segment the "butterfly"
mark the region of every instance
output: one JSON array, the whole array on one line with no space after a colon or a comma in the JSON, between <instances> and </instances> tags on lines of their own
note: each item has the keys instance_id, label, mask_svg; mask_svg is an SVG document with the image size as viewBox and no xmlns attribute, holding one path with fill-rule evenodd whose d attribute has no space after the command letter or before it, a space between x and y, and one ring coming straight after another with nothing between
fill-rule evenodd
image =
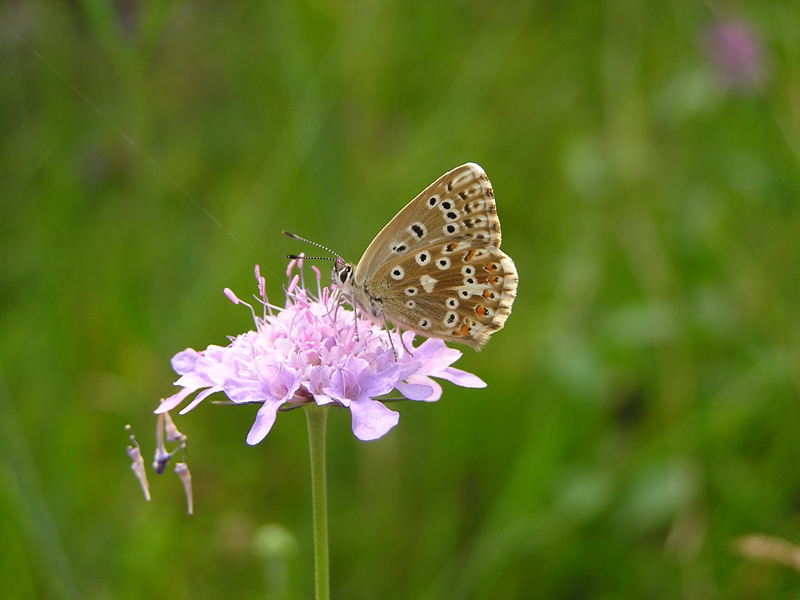
<instances>
[{"instance_id":1,"label":"butterfly","mask_svg":"<svg viewBox=\"0 0 800 600\"><path fill-rule=\"evenodd\" d=\"M483 169L475 163L467 163L444 174L404 207L375 237L357 264L347 262L337 255L330 278L357 309L376 319L387 320L399 327L422 335L465 344L479 351L493 333L503 328L517 294L518 274L513 260L500 250L501 233L492 186ZM296 239L306 240L285 232Z\"/></svg>"}]
</instances>

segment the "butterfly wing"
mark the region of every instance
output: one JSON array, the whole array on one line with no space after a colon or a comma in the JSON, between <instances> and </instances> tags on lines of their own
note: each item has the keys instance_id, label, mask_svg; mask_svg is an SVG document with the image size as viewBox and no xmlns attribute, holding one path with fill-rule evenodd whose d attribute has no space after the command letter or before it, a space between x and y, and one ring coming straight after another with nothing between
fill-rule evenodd
<instances>
[{"instance_id":1,"label":"butterfly wing","mask_svg":"<svg viewBox=\"0 0 800 600\"><path fill-rule=\"evenodd\" d=\"M468 163L443 175L395 216L370 245L356 268L353 285L357 293L367 301L379 305L384 316L391 322L430 337L462 342L480 350L492 333L502 328L510 312L516 294L518 277L513 260L500 250L501 234L491 185L484 171L475 163Z\"/></svg>"},{"instance_id":2,"label":"butterfly wing","mask_svg":"<svg viewBox=\"0 0 800 600\"><path fill-rule=\"evenodd\" d=\"M491 334L501 329L510 313L517 289L518 277L513 260L495 246L464 248L448 253L441 253L441 243L419 249L415 256L408 257L395 265L387 263L376 271L369 294L382 299L382 310L387 319L402 328L412 330L426 336L464 343L478 350L487 342ZM432 268L417 264L416 256L429 255L435 266ZM397 281L398 272L403 276Z\"/></svg>"},{"instance_id":3,"label":"butterfly wing","mask_svg":"<svg viewBox=\"0 0 800 600\"><path fill-rule=\"evenodd\" d=\"M455 242L470 240L499 247L501 240L500 227L491 183L482 168L474 163L467 163L444 174L404 207L379 233L365 251L356 268L355 279L363 282L382 265L425 246L440 242Z\"/></svg>"}]
</instances>

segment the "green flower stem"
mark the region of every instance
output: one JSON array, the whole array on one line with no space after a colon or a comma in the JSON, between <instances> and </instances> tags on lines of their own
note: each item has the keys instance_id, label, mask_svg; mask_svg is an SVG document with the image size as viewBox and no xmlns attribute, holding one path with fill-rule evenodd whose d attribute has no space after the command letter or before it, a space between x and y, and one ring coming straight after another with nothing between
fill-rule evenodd
<instances>
[{"instance_id":1,"label":"green flower stem","mask_svg":"<svg viewBox=\"0 0 800 600\"><path fill-rule=\"evenodd\" d=\"M329 600L330 596L327 511L326 458L326 424L328 412L328 408L312 404L305 408L309 437L312 490L314 544L315 578L315 600Z\"/></svg>"}]
</instances>

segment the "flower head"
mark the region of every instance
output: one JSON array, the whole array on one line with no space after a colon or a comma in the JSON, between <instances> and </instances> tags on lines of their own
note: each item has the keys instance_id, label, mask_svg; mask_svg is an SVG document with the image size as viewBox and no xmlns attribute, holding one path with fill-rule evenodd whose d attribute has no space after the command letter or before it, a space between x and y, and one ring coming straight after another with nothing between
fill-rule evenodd
<instances>
[{"instance_id":1,"label":"flower head","mask_svg":"<svg viewBox=\"0 0 800 600\"><path fill-rule=\"evenodd\" d=\"M270 304L265 291L265 282L256 266L259 295L255 298L262 307L261 316L226 288L225 293L234 303L247 305L253 314L255 329L234 337L226 347L212 345L201 351L187 349L173 356L172 367L181 377L174 383L182 389L162 402L155 412L159 414L175 409L197 391L195 398L179 412L184 415L213 393L222 392L235 404L260 403L255 421L247 437L248 444L257 444L268 434L276 419L278 411L311 403L340 406L351 410L353 433L361 440L376 440L397 424L400 416L376 399L395 389L409 400L435 401L441 397L442 389L431 377L443 378L463 387L486 387L479 377L449 366L461 356L461 352L447 347L442 340L430 339L413 348L414 334L390 332L362 318L341 304L338 294L328 288L321 288L319 271L313 267L317 281L317 293L312 295L303 284L301 258L299 274L291 275L298 261L292 261L286 273L292 279L285 293L285 307L279 308Z\"/></svg>"}]
</instances>

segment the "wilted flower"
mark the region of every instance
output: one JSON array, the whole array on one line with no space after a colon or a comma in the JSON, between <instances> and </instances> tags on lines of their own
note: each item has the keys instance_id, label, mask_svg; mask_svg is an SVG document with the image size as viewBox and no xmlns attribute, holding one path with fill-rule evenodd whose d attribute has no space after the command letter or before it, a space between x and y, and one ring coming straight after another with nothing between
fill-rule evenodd
<instances>
[{"instance_id":1,"label":"wilted flower","mask_svg":"<svg viewBox=\"0 0 800 600\"><path fill-rule=\"evenodd\" d=\"M127 452L129 457L132 461L131 468L140 483L144 496L148 502L151 498L149 484L146 473L144 460L142 456L140 447L136 439L131 430L131 426L126 424L126 429L130 433L129 437L133 445L127 446Z\"/></svg>"},{"instance_id":2,"label":"wilted flower","mask_svg":"<svg viewBox=\"0 0 800 600\"><path fill-rule=\"evenodd\" d=\"M248 444L257 444L269 433L279 411L311 403L340 406L351 410L353 433L361 440L376 440L398 423L399 415L376 399L396 389L405 399L435 401L441 397L442 389L431 377L443 378L463 387L486 387L479 377L449 366L461 356L461 352L450 348L439 339L429 339L413 348L414 332L392 333L356 315L342 305L337 294L328 288L321 288L319 271L313 267L317 282L316 296L304 287L301 275L294 275L285 293L286 301L283 309L270 304L266 296L264 279L256 269L262 313L259 317L250 305L240 300L227 288L224 293L235 303L247 304L254 316L255 329L234 337L226 347L212 345L201 351L187 349L173 356L171 364L180 377L175 383L181 390L163 401L155 412L159 414L175 409L194 392L198 394L179 414L189 412L211 394L222 392L235 404L261 404L247 439ZM297 261L292 261L286 274L290 277Z\"/></svg>"},{"instance_id":3,"label":"wilted flower","mask_svg":"<svg viewBox=\"0 0 800 600\"><path fill-rule=\"evenodd\" d=\"M159 474L163 473L175 454L179 452L186 456L187 437L178 430L168 413L163 413L158 416L156 427L156 448L154 460L152 464L153 469ZM126 425L132 445L127 447L127 452L132 461L131 468L139 481L147 501L151 500L149 484L140 447L130 425ZM187 501L188 514L193 514L193 496L191 482L191 474L185 462L180 462L175 465L174 471L182 480ZM166 442L179 444L171 451L167 451Z\"/></svg>"}]
</instances>

